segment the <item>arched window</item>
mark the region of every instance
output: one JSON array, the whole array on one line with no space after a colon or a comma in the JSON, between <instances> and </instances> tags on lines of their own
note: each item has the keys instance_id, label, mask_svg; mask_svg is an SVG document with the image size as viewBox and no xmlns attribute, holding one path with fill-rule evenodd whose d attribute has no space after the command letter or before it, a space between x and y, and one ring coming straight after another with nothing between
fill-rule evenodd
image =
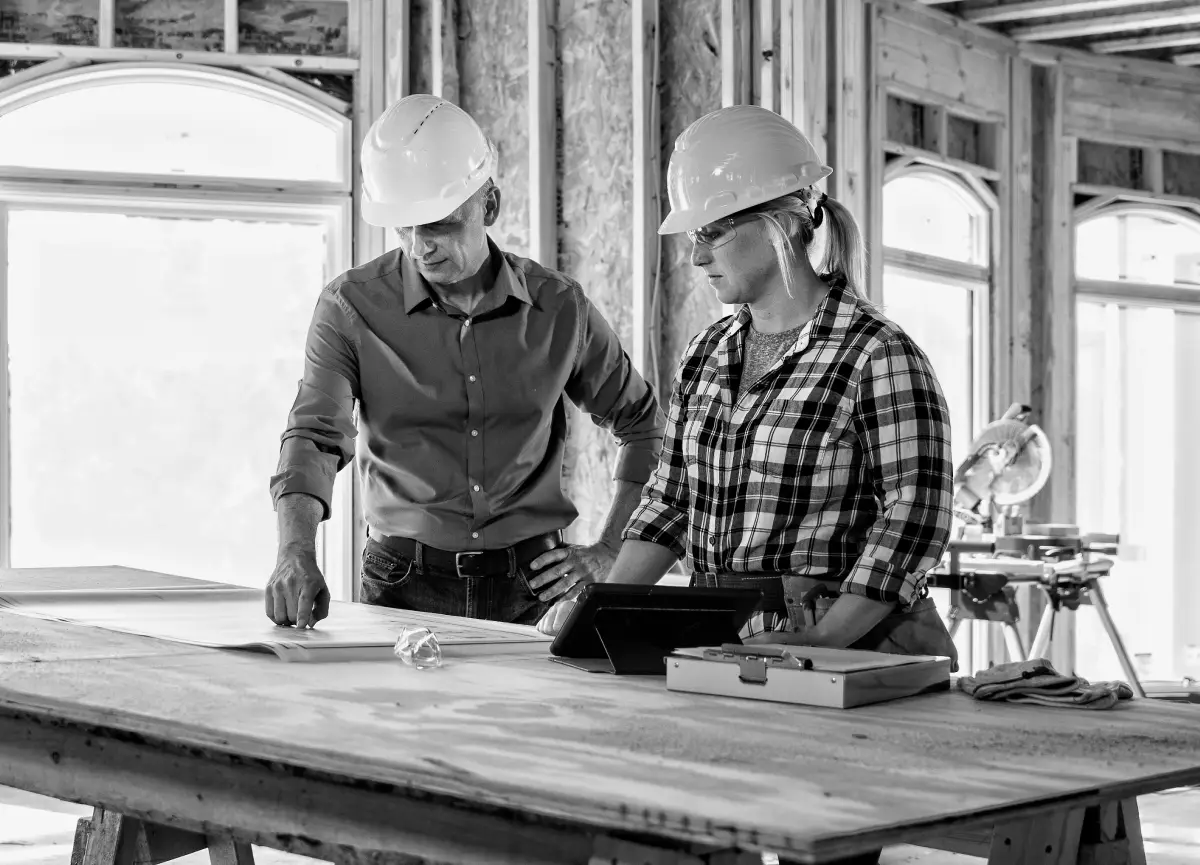
<instances>
[{"instance_id":1,"label":"arched window","mask_svg":"<svg viewBox=\"0 0 1200 865\"><path fill-rule=\"evenodd\" d=\"M305 334L321 287L349 265L350 163L348 107L298 82L269 81L247 73L201 67L115 63L53 73L0 93L0 346L10 362L0 373L0 391L11 395L0 411L0 564L27 567L115 564L253 586L264 585L274 565L276 538L268 485L303 364ZM319 538L331 592L344 598L349 580L347 507L337 503ZM349 483L340 476L337 499L346 503Z\"/></svg>"},{"instance_id":2,"label":"arched window","mask_svg":"<svg viewBox=\"0 0 1200 865\"><path fill-rule=\"evenodd\" d=\"M349 120L335 111L271 83L226 70L192 67L165 69L148 64L122 63L47 77L0 96L0 166L62 171L314 181L346 185L348 178Z\"/></svg>"},{"instance_id":3,"label":"arched window","mask_svg":"<svg viewBox=\"0 0 1200 865\"><path fill-rule=\"evenodd\" d=\"M885 314L905 329L928 355L944 391L950 412L955 465L962 461L972 437L987 418L988 319L991 243L991 209L973 190L949 173L929 168L909 168L885 183L883 191L883 219L884 269L882 306Z\"/></svg>"},{"instance_id":4,"label":"arched window","mask_svg":"<svg viewBox=\"0 0 1200 865\"><path fill-rule=\"evenodd\" d=\"M1076 313L1075 475L1078 524L1086 530L1119 533L1121 542L1118 564L1104 588L1113 618L1140 676L1158 680L1200 676L1200 599L1192 545L1200 519L1195 491L1200 485L1200 461L1195 444L1200 418L1200 217L1183 209L1118 203L1079 215L1075 231ZM1080 674L1093 679L1124 675L1109 640L1096 616L1077 617L1076 652Z\"/></svg>"}]
</instances>

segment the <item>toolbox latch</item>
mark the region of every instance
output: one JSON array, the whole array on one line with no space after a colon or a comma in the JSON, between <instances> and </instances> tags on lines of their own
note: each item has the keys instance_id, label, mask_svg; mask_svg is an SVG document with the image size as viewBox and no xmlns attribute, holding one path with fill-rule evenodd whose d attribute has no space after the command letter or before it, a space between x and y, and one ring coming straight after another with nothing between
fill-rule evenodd
<instances>
[{"instance_id":1,"label":"toolbox latch","mask_svg":"<svg viewBox=\"0 0 1200 865\"><path fill-rule=\"evenodd\" d=\"M750 656L738 658L739 672L739 678L743 683L765 685L767 680L767 665L766 658Z\"/></svg>"}]
</instances>

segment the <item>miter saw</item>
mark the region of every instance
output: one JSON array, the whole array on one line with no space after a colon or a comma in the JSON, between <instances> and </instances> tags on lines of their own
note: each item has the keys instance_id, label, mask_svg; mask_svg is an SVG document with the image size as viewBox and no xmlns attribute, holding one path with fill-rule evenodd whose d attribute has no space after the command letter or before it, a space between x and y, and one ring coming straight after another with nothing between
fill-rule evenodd
<instances>
[{"instance_id":1,"label":"miter saw","mask_svg":"<svg viewBox=\"0 0 1200 865\"><path fill-rule=\"evenodd\" d=\"M1025 422L1032 410L1029 406L1015 403L998 420L986 426L971 444L969 455L958 468L954 478L954 500L955 516L966 524L981 525L985 532L994 528L999 517L1016 517L1018 506L1030 499L1043 488L1049 477L1052 463L1048 438L1038 426Z\"/></svg>"}]
</instances>

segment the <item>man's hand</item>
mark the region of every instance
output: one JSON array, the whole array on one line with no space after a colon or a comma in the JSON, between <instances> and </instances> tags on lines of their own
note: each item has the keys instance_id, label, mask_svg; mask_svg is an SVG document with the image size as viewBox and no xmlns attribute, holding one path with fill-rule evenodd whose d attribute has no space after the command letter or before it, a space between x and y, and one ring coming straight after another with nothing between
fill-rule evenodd
<instances>
[{"instance_id":1,"label":"man's hand","mask_svg":"<svg viewBox=\"0 0 1200 865\"><path fill-rule=\"evenodd\" d=\"M323 576L316 562L315 551L281 551L274 571L266 587L265 596L266 615L279 626L295 625L301 628L314 627L317 622L327 617L329 612L330 594Z\"/></svg>"},{"instance_id":2,"label":"man's hand","mask_svg":"<svg viewBox=\"0 0 1200 865\"><path fill-rule=\"evenodd\" d=\"M603 544L588 545L571 545L546 552L531 562L530 567L534 574L529 585L543 602L551 602L577 586L604 580L616 560L617 551Z\"/></svg>"},{"instance_id":3,"label":"man's hand","mask_svg":"<svg viewBox=\"0 0 1200 865\"><path fill-rule=\"evenodd\" d=\"M549 636L557 636L564 626L568 618L575 609L578 598L581 593L581 587L577 587L571 590L556 603L550 609L537 624L538 631Z\"/></svg>"}]
</instances>

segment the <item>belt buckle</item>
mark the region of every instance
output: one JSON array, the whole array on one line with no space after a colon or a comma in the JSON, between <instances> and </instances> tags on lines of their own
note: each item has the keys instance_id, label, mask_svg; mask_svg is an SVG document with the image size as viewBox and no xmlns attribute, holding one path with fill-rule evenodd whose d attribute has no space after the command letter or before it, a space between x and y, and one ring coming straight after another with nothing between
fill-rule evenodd
<instances>
[{"instance_id":1,"label":"belt buckle","mask_svg":"<svg viewBox=\"0 0 1200 865\"><path fill-rule=\"evenodd\" d=\"M455 567L457 575L461 578L479 577L484 575L481 573L464 573L463 566L465 557L468 561L467 567L470 569L470 562L477 558L482 556L482 552L474 551L472 552L459 552L455 553Z\"/></svg>"}]
</instances>

